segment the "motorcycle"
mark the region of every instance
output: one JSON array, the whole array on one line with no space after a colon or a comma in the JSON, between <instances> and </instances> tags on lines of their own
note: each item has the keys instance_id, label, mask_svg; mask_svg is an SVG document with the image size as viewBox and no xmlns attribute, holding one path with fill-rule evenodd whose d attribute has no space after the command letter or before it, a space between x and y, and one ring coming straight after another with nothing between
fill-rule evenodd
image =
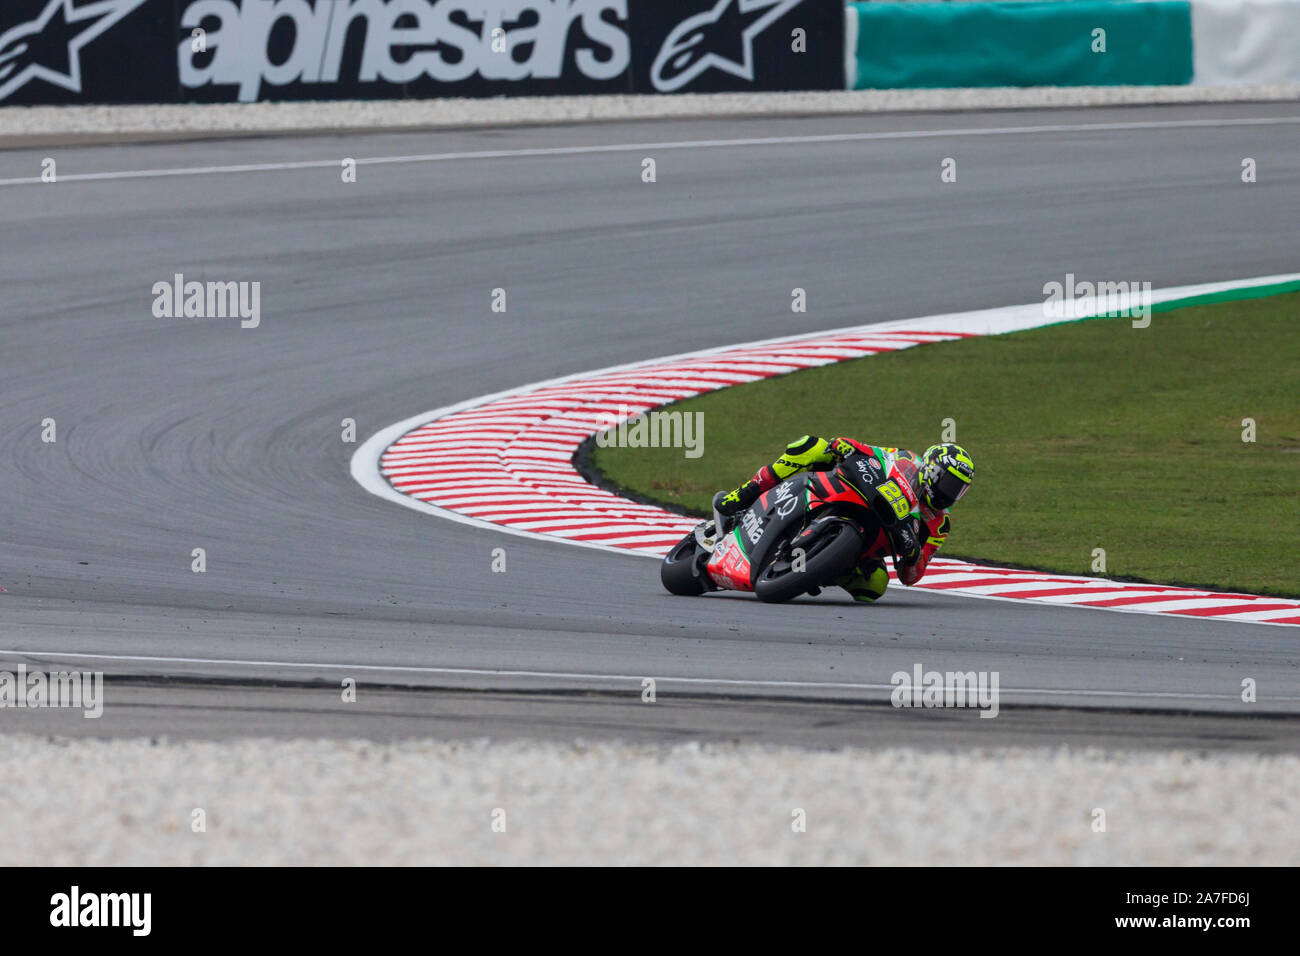
<instances>
[{"instance_id":1,"label":"motorcycle","mask_svg":"<svg viewBox=\"0 0 1300 956\"><path fill-rule=\"evenodd\" d=\"M712 519L702 522L667 553L661 565L661 582L670 593L694 596L717 590L752 591L763 602L785 602L806 593L815 595L868 558L879 560L897 553L896 537L916 533L917 494L889 453L877 448L870 453L854 452L828 469L799 473L766 491L747 509L727 518L717 510L723 492L714 497Z\"/></svg>"}]
</instances>

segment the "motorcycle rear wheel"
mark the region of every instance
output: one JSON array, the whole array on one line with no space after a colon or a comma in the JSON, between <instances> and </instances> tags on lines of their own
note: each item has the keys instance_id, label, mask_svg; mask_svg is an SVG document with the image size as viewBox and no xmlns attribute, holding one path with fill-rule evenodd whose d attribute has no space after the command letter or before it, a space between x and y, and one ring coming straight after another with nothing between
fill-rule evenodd
<instances>
[{"instance_id":1,"label":"motorcycle rear wheel","mask_svg":"<svg viewBox=\"0 0 1300 956\"><path fill-rule=\"evenodd\" d=\"M666 589L671 593L684 596L700 596L706 591L706 585L701 575L706 572L696 566L699 559L699 547L693 532L684 537L665 557L661 565L661 581Z\"/></svg>"}]
</instances>

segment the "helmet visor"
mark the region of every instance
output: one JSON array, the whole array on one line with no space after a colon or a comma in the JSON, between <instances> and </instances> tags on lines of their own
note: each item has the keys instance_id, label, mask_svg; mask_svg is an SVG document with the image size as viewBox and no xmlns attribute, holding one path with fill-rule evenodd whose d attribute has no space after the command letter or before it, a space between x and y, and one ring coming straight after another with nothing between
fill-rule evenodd
<instances>
[{"instance_id":1,"label":"helmet visor","mask_svg":"<svg viewBox=\"0 0 1300 956\"><path fill-rule=\"evenodd\" d=\"M929 487L929 496L931 505L938 509L950 508L969 489L970 483L947 468L943 468L936 479L932 480Z\"/></svg>"}]
</instances>

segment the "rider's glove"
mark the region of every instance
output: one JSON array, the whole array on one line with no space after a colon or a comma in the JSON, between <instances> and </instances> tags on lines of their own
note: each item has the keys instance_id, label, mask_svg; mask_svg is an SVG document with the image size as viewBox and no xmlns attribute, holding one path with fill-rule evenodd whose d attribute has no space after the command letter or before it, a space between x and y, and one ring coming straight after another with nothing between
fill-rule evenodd
<instances>
[{"instance_id":1,"label":"rider's glove","mask_svg":"<svg viewBox=\"0 0 1300 956\"><path fill-rule=\"evenodd\" d=\"M716 505L718 511L725 516L731 516L749 507L758 498L761 493L757 482L751 479L736 489L724 495Z\"/></svg>"},{"instance_id":2,"label":"rider's glove","mask_svg":"<svg viewBox=\"0 0 1300 956\"><path fill-rule=\"evenodd\" d=\"M920 558L922 554L922 547L916 530L914 518L907 518L894 529L892 535L896 553L903 564L915 564Z\"/></svg>"}]
</instances>

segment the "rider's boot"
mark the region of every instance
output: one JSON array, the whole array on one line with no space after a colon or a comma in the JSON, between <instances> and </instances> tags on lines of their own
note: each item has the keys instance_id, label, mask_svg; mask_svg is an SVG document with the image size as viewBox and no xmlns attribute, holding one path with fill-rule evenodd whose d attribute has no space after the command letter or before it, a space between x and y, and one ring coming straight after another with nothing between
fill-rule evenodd
<instances>
[{"instance_id":1,"label":"rider's boot","mask_svg":"<svg viewBox=\"0 0 1300 956\"><path fill-rule=\"evenodd\" d=\"M726 517L730 517L750 507L761 494L758 482L752 479L730 492L718 492L713 499L713 508Z\"/></svg>"},{"instance_id":2,"label":"rider's boot","mask_svg":"<svg viewBox=\"0 0 1300 956\"><path fill-rule=\"evenodd\" d=\"M849 592L855 601L862 603L874 603L886 592L890 576L881 562L866 562L832 582Z\"/></svg>"}]
</instances>

